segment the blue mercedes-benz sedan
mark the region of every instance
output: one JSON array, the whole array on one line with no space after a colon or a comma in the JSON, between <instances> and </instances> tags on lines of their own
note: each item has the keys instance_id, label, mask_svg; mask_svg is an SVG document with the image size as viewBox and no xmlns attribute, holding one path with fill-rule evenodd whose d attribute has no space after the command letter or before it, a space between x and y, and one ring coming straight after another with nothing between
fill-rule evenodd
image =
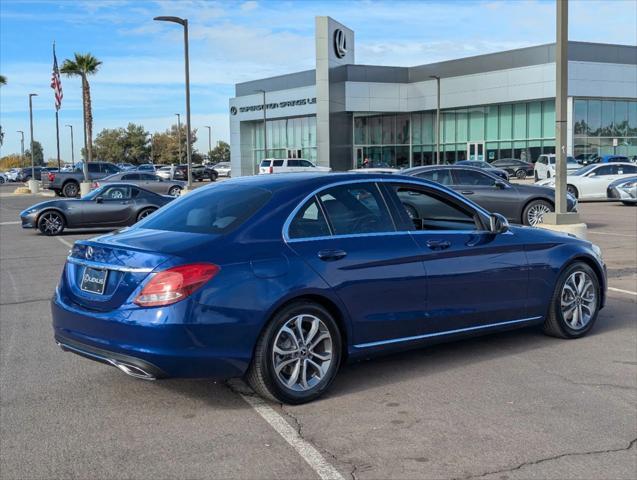
<instances>
[{"instance_id":1,"label":"blue mercedes-benz sedan","mask_svg":"<svg viewBox=\"0 0 637 480\"><path fill-rule=\"evenodd\" d=\"M341 363L391 351L513 328L540 325L547 334L563 338L578 338L590 331L605 300L606 276L600 249L587 241L541 229L509 226L503 216L490 213L444 186L414 177L377 174L292 174L238 178L198 189L164 207L130 228L74 244L52 302L54 334L60 348L116 367L130 375L145 379L168 377L245 378L262 396L291 404L314 400L330 386Z\"/></svg>"}]
</instances>

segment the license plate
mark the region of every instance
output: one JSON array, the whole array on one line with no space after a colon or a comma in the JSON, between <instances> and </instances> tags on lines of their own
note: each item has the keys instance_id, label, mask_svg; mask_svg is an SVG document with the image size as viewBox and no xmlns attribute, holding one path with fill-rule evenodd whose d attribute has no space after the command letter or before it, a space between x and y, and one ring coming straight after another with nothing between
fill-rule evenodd
<instances>
[{"instance_id":1,"label":"license plate","mask_svg":"<svg viewBox=\"0 0 637 480\"><path fill-rule=\"evenodd\" d=\"M96 294L102 295L105 289L107 276L108 271L89 267L85 267L80 286L81 290Z\"/></svg>"}]
</instances>

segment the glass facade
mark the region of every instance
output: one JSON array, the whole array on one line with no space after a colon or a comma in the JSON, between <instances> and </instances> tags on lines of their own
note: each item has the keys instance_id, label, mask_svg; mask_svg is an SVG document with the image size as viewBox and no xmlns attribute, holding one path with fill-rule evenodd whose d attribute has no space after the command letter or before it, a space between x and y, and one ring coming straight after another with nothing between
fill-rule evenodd
<instances>
[{"instance_id":1,"label":"glass facade","mask_svg":"<svg viewBox=\"0 0 637 480\"><path fill-rule=\"evenodd\" d=\"M537 101L473 107L441 111L441 127L440 138L441 158L445 164L471 158L491 161L503 158L517 158L531 162L536 160L543 153L555 153L555 119L554 100ZM359 169L368 158L368 165L375 167L394 167L401 168L435 163L435 111L406 114L354 114L354 166Z\"/></svg>"},{"instance_id":2,"label":"glass facade","mask_svg":"<svg viewBox=\"0 0 637 480\"><path fill-rule=\"evenodd\" d=\"M317 158L316 137L316 116L311 116L267 120L267 142L269 158L304 158L316 163ZM265 144L263 122L258 120L253 122L245 122L252 124L252 135L253 159L257 165L265 156Z\"/></svg>"},{"instance_id":3,"label":"glass facade","mask_svg":"<svg viewBox=\"0 0 637 480\"><path fill-rule=\"evenodd\" d=\"M581 159L593 156L602 156L608 154L624 155L633 158L637 158L637 100L605 100L588 98L590 99L574 99L573 110L573 153L576 158Z\"/></svg>"}]
</instances>

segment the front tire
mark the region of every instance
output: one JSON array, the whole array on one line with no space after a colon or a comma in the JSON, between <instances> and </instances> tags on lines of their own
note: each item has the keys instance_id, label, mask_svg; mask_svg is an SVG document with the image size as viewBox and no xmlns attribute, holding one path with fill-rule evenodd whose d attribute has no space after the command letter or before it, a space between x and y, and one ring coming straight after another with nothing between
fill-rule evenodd
<instances>
[{"instance_id":1,"label":"front tire","mask_svg":"<svg viewBox=\"0 0 637 480\"><path fill-rule=\"evenodd\" d=\"M180 195L181 191L181 188L178 186L174 186L170 188L168 192L168 195L176 197Z\"/></svg>"},{"instance_id":2,"label":"front tire","mask_svg":"<svg viewBox=\"0 0 637 480\"><path fill-rule=\"evenodd\" d=\"M626 206L637 206L637 202L634 202L622 201L622 204Z\"/></svg>"},{"instance_id":3,"label":"front tire","mask_svg":"<svg viewBox=\"0 0 637 480\"><path fill-rule=\"evenodd\" d=\"M527 175L526 171L524 170L518 170L515 175L517 179L522 180L526 179Z\"/></svg>"},{"instance_id":4,"label":"front tire","mask_svg":"<svg viewBox=\"0 0 637 480\"><path fill-rule=\"evenodd\" d=\"M63 216L59 213L55 211L46 211L39 216L37 224L39 231L43 234L47 236L55 236L61 234L65 227L65 220Z\"/></svg>"},{"instance_id":5,"label":"front tire","mask_svg":"<svg viewBox=\"0 0 637 480\"><path fill-rule=\"evenodd\" d=\"M555 211L552 204L545 200L538 199L530 202L524 209L522 217L522 224L529 226L535 226L542 223L545 214Z\"/></svg>"},{"instance_id":6,"label":"front tire","mask_svg":"<svg viewBox=\"0 0 637 480\"><path fill-rule=\"evenodd\" d=\"M259 338L251 365L246 375L246 380L255 391L264 398L289 404L300 404L314 400L324 393L333 381L340 366L342 342L340 331L332 315L321 305L306 301L299 301L285 307L274 315Z\"/></svg>"},{"instance_id":7,"label":"front tire","mask_svg":"<svg viewBox=\"0 0 637 480\"><path fill-rule=\"evenodd\" d=\"M567 192L574 196L576 198L578 198L579 194L578 190L577 189L575 186L569 184L568 186L567 184Z\"/></svg>"},{"instance_id":8,"label":"front tire","mask_svg":"<svg viewBox=\"0 0 637 480\"><path fill-rule=\"evenodd\" d=\"M597 319L601 297L599 282L596 274L590 266L582 262L577 262L570 265L559 277L550 305L548 314L542 329L548 335L560 338L571 339L582 337L590 331Z\"/></svg>"}]
</instances>

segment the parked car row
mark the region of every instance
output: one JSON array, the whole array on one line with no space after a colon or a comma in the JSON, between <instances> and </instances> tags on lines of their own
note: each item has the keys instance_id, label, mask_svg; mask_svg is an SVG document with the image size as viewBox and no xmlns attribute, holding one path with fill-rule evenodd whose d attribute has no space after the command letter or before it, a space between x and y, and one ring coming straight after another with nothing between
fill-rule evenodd
<instances>
[{"instance_id":1,"label":"parked car row","mask_svg":"<svg viewBox=\"0 0 637 480\"><path fill-rule=\"evenodd\" d=\"M548 230L509 225L505 218L478 205L473 199L503 198L502 205L515 204L508 215L517 222L523 220L519 207L532 191L546 192L542 200L548 203L550 188L513 186L500 177L475 167L437 166L407 170L405 175L368 173L261 175L205 186L175 200L126 183L106 183L83 199L36 205L22 213L23 224L51 235L94 215L101 215L100 225L115 225L114 216L121 214L121 224L130 225L158 205L148 200L158 198L166 204L127 229L74 243L51 304L55 340L62 349L114 367L131 376L144 379L171 377L245 378L258 394L275 401L296 404L312 401L327 391L344 362L454 339L520 327L540 326L546 334L562 338L581 338L591 330L606 299L606 272L600 249L589 242Z\"/></svg>"}]
</instances>

